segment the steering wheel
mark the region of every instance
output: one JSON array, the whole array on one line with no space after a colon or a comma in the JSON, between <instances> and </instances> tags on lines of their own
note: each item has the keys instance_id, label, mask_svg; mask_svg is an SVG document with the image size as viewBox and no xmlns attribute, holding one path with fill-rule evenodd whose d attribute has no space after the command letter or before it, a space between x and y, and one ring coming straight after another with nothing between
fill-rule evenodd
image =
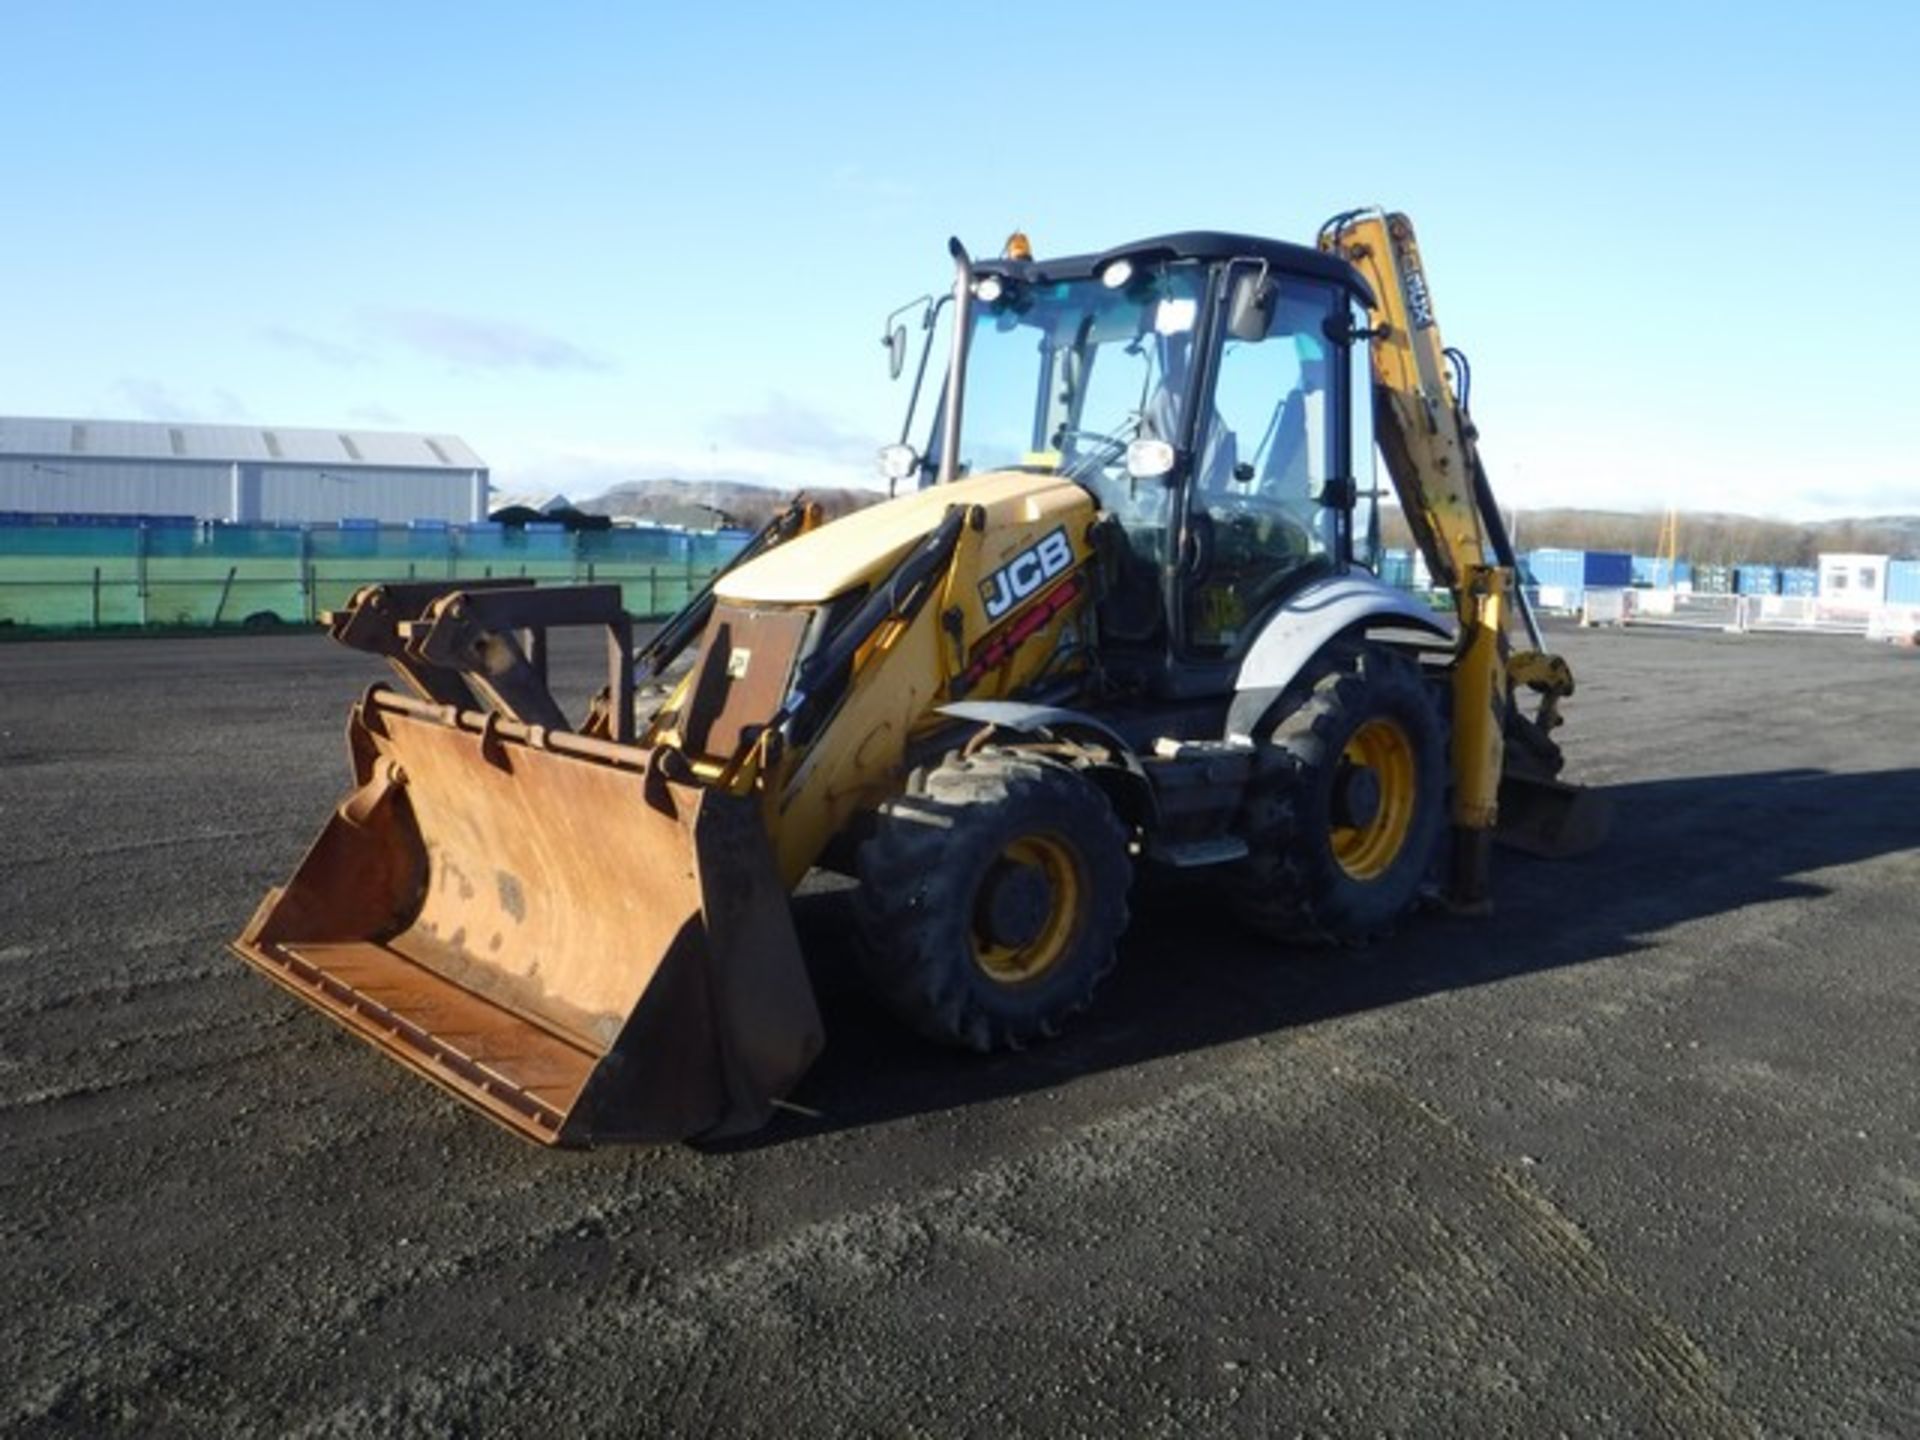
<instances>
[{"instance_id":1,"label":"steering wheel","mask_svg":"<svg viewBox=\"0 0 1920 1440\"><path fill-rule=\"evenodd\" d=\"M1057 445L1069 439L1083 439L1095 441L1102 446L1115 451L1124 451L1130 442L1129 439L1116 436L1108 433L1068 426L1061 426L1054 432L1054 439Z\"/></svg>"}]
</instances>

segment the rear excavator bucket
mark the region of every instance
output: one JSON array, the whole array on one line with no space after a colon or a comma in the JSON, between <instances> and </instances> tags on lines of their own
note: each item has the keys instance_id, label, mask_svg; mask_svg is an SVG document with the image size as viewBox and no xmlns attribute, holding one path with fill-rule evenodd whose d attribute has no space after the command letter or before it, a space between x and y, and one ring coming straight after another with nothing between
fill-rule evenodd
<instances>
[{"instance_id":1,"label":"rear excavator bucket","mask_svg":"<svg viewBox=\"0 0 1920 1440\"><path fill-rule=\"evenodd\" d=\"M1508 848L1550 859L1572 858L1591 852L1604 842L1611 828L1613 808L1609 795L1558 779L1564 759L1558 746L1545 731L1532 722L1515 717L1509 725L1504 768L1499 787L1497 841Z\"/></svg>"},{"instance_id":2,"label":"rear excavator bucket","mask_svg":"<svg viewBox=\"0 0 1920 1440\"><path fill-rule=\"evenodd\" d=\"M1502 780L1499 793L1499 819L1495 838L1502 846L1551 859L1571 858L1588 853L1603 843L1611 828L1612 802L1606 794L1552 778L1510 771Z\"/></svg>"},{"instance_id":3,"label":"rear excavator bucket","mask_svg":"<svg viewBox=\"0 0 1920 1440\"><path fill-rule=\"evenodd\" d=\"M353 711L348 734L357 787L330 818L287 886L270 892L233 948L243 959L372 1044L524 1135L551 1144L723 1136L756 1128L819 1052L822 1030L781 882L755 801L664 777L656 751L375 689Z\"/></svg>"}]
</instances>

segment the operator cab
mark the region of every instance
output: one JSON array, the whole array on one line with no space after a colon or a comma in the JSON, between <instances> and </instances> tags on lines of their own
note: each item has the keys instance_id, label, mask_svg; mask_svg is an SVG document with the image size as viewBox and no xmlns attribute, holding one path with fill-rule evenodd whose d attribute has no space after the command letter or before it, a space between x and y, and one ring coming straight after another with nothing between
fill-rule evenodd
<instances>
[{"instance_id":1,"label":"operator cab","mask_svg":"<svg viewBox=\"0 0 1920 1440\"><path fill-rule=\"evenodd\" d=\"M1267 615L1310 580L1345 568L1354 561L1355 453L1372 463L1371 395L1364 351L1368 289L1348 263L1314 249L1249 237L1200 231L1148 240L1097 255L1042 261L1019 258L960 264L964 288L956 287L966 338L952 479L1003 469L1062 475L1084 486L1097 501L1106 581L1100 612L1104 652L1164 692L1195 694L1221 689ZM903 446L904 469L926 484L938 478L952 396L935 422L924 460Z\"/></svg>"}]
</instances>

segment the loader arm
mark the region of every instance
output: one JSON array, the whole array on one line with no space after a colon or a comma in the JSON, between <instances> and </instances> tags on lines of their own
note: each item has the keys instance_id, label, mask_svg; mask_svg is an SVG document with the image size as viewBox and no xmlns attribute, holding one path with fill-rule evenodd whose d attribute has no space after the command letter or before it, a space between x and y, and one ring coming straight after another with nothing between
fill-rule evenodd
<instances>
[{"instance_id":1,"label":"loader arm","mask_svg":"<svg viewBox=\"0 0 1920 1440\"><path fill-rule=\"evenodd\" d=\"M1321 228L1319 248L1348 260L1366 277L1375 296L1371 353L1376 438L1414 540L1433 575L1451 593L1461 628L1452 676L1454 869L1450 886L1454 902L1464 908L1484 907L1490 844L1498 827L1502 839L1540 853L1571 853L1596 842L1606 823L1596 798L1558 782L1559 754L1550 734L1560 723L1559 702L1574 691L1573 675L1563 658L1547 653L1518 577L1518 564L1477 448L1477 431L1452 377L1465 381L1465 358L1444 346L1412 224L1404 214L1367 210L1338 215ZM1540 702L1530 717L1513 704L1519 687L1535 692ZM1517 615L1526 643L1517 649L1509 632Z\"/></svg>"},{"instance_id":2,"label":"loader arm","mask_svg":"<svg viewBox=\"0 0 1920 1440\"><path fill-rule=\"evenodd\" d=\"M670 617L634 657L635 682L643 684L657 679L701 632L713 610L715 588L724 577L784 542L818 527L824 522L821 507L800 494L749 539L745 546L710 575L679 612Z\"/></svg>"}]
</instances>

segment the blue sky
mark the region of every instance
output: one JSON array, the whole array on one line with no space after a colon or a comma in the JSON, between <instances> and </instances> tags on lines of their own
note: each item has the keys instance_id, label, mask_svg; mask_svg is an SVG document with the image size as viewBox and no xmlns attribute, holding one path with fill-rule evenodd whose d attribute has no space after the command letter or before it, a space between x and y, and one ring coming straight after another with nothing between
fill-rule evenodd
<instances>
[{"instance_id":1,"label":"blue sky","mask_svg":"<svg viewBox=\"0 0 1920 1440\"><path fill-rule=\"evenodd\" d=\"M946 282L949 233L986 252L1019 226L1044 256L1181 228L1235 229L1307 240L1326 214L1367 202L1406 210L1418 224L1443 330L1474 359L1474 404L1495 485L1510 502L1709 507L1798 516L1920 511L1920 413L1908 376L1920 315L1908 249L1920 221L1920 7L1899 4L1315 5L854 6L17 4L8 7L7 84L0 88L0 273L6 285L0 412L424 429L459 433L492 462L499 486L587 495L619 480L665 473L870 484L872 450L896 431L905 388L886 382L879 323L894 304Z\"/></svg>"}]
</instances>

